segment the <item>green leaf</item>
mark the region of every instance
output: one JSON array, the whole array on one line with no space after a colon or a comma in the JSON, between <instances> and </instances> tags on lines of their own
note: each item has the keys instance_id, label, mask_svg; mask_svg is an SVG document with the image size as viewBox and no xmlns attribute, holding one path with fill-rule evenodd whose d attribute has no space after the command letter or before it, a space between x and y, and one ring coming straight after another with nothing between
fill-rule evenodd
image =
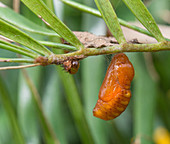
<instances>
[{"instance_id":1,"label":"green leaf","mask_svg":"<svg viewBox=\"0 0 170 144\"><path fill-rule=\"evenodd\" d=\"M27 140L27 143L35 143L40 144L39 134L39 130L40 124L38 123L38 119L37 112L35 108L35 104L32 97L32 94L23 76L22 71L19 71L18 86L18 96L17 103L18 119L23 130L23 132ZM27 69L27 71L32 79L37 88L38 87L40 83L41 73L41 68L39 67L35 67L33 68Z\"/></svg>"},{"instance_id":2,"label":"green leaf","mask_svg":"<svg viewBox=\"0 0 170 144\"><path fill-rule=\"evenodd\" d=\"M35 58L39 56L39 55L31 51L21 47L7 42L0 40L0 48L3 49L4 49L15 52L16 53L30 57L35 59Z\"/></svg>"},{"instance_id":3,"label":"green leaf","mask_svg":"<svg viewBox=\"0 0 170 144\"><path fill-rule=\"evenodd\" d=\"M17 118L15 109L13 105L9 95L8 90L2 78L1 77L0 75L0 93L1 101L8 115L9 120L11 125L13 137L16 143L17 144L25 144L25 140L20 128Z\"/></svg>"},{"instance_id":4,"label":"green leaf","mask_svg":"<svg viewBox=\"0 0 170 144\"><path fill-rule=\"evenodd\" d=\"M43 45L51 47L51 48L60 49L72 51L76 51L78 49L76 47L64 44L54 42L46 41L39 41L39 43L43 44Z\"/></svg>"},{"instance_id":5,"label":"green leaf","mask_svg":"<svg viewBox=\"0 0 170 144\"><path fill-rule=\"evenodd\" d=\"M93 15L98 17L102 17L99 11L95 9L82 4L78 3L74 1L68 0L61 0L62 2L74 8L78 9L87 13L89 13Z\"/></svg>"},{"instance_id":6,"label":"green leaf","mask_svg":"<svg viewBox=\"0 0 170 144\"><path fill-rule=\"evenodd\" d=\"M123 0L125 4L126 4L136 17L145 27L156 39L158 42L165 41L164 36L163 38L162 34L159 29L154 19L145 6L141 0Z\"/></svg>"},{"instance_id":7,"label":"green leaf","mask_svg":"<svg viewBox=\"0 0 170 144\"><path fill-rule=\"evenodd\" d=\"M104 63L104 58L103 56L99 56L97 57L89 57L88 59L84 59L81 66L82 66L82 81L83 93L83 97L85 109L86 116L94 138L96 144L107 144L108 142L108 138L109 136L107 135L105 127L107 126L106 122L94 117L92 111L98 98L98 94L102 81L104 77L105 66Z\"/></svg>"},{"instance_id":8,"label":"green leaf","mask_svg":"<svg viewBox=\"0 0 170 144\"><path fill-rule=\"evenodd\" d=\"M156 109L157 93L158 87L157 83L152 79L147 70L147 68L144 62L145 60L141 52L140 54L139 54L132 54L131 56L132 58L131 59L133 60L136 74L134 81L134 84L135 90L132 97L134 97L134 133L135 137L141 141L141 143L148 144L152 144L152 141L151 141L153 134L153 130L154 124L153 126Z\"/></svg>"},{"instance_id":9,"label":"green leaf","mask_svg":"<svg viewBox=\"0 0 170 144\"><path fill-rule=\"evenodd\" d=\"M2 108L0 110L0 118L1 116L0 123L0 128L1 126L0 133L0 143L2 144L6 143L10 143L11 142L12 132L9 128L11 126L9 121L8 118L7 113L6 115L6 110ZM15 142L13 143L15 144Z\"/></svg>"},{"instance_id":10,"label":"green leaf","mask_svg":"<svg viewBox=\"0 0 170 144\"><path fill-rule=\"evenodd\" d=\"M75 124L78 130L78 132L80 136L82 143L87 144L92 144L94 143L93 138L91 134L91 132L86 119L85 116L84 112L80 98L80 96L73 77L71 74L65 72L61 67L57 66L57 68L59 76L61 79L64 89L64 91L66 95L67 102L71 112L74 119ZM55 49L53 52L57 53L57 51Z\"/></svg>"},{"instance_id":11,"label":"green leaf","mask_svg":"<svg viewBox=\"0 0 170 144\"><path fill-rule=\"evenodd\" d=\"M41 26L36 24L28 19L17 13L12 10L4 5L3 6L0 2L0 18L13 25L21 29L32 33L39 34L47 36L52 36L59 37L59 35L53 31Z\"/></svg>"},{"instance_id":12,"label":"green leaf","mask_svg":"<svg viewBox=\"0 0 170 144\"><path fill-rule=\"evenodd\" d=\"M54 3L54 1L52 0L43 0L43 1L49 9L53 12L55 12Z\"/></svg>"},{"instance_id":13,"label":"green leaf","mask_svg":"<svg viewBox=\"0 0 170 144\"><path fill-rule=\"evenodd\" d=\"M62 2L68 5L81 11L84 11L85 12L101 18L102 18L102 16L99 11L95 9L88 6L86 6L76 2L68 0L61 0ZM134 25L132 25L125 21L119 18L118 17L119 22L121 25L134 30L147 35L153 37L153 35L149 32L146 30L141 28ZM165 39L169 41L170 41L170 39L166 38Z\"/></svg>"},{"instance_id":14,"label":"green leaf","mask_svg":"<svg viewBox=\"0 0 170 144\"><path fill-rule=\"evenodd\" d=\"M102 15L102 16L108 27L111 32L116 39L119 43L125 43L126 41L121 28L116 14L110 2L111 1L106 0L108 1L104 0L95 0L97 6Z\"/></svg>"},{"instance_id":15,"label":"green leaf","mask_svg":"<svg viewBox=\"0 0 170 144\"><path fill-rule=\"evenodd\" d=\"M23 32L11 25L4 21L3 22L0 18L0 34L1 34L6 37L27 47L43 55L47 55L47 56L53 53L35 40Z\"/></svg>"},{"instance_id":16,"label":"green leaf","mask_svg":"<svg viewBox=\"0 0 170 144\"><path fill-rule=\"evenodd\" d=\"M43 106L45 114L47 117L57 136L61 144L67 144L68 138L66 135L66 131L67 126L66 125L66 119L65 121L66 116L62 114L65 113L65 109L64 108L66 103L64 103L64 98L62 95L61 82L59 81L59 77L56 71L56 69L50 69L46 75L44 75L48 77L48 80L46 84L46 87L43 93Z\"/></svg>"},{"instance_id":17,"label":"green leaf","mask_svg":"<svg viewBox=\"0 0 170 144\"><path fill-rule=\"evenodd\" d=\"M82 143L87 144L93 144L93 138L84 114L83 108L81 103L79 94L78 93L77 88L74 81L73 76L65 72L60 68L59 67L58 71L62 81L65 91L67 97L67 101L71 111L76 125L82 141Z\"/></svg>"},{"instance_id":18,"label":"green leaf","mask_svg":"<svg viewBox=\"0 0 170 144\"><path fill-rule=\"evenodd\" d=\"M29 76L26 70L24 70L22 71L25 79L31 92L32 92L32 98L35 105L35 109L36 107L38 117L41 123L41 128L42 126L43 133L45 137L45 140L47 144L58 144L59 142L55 135L53 130L49 124L45 116L42 106L42 104L39 93L38 92L38 91L33 83L31 78Z\"/></svg>"},{"instance_id":19,"label":"green leaf","mask_svg":"<svg viewBox=\"0 0 170 144\"><path fill-rule=\"evenodd\" d=\"M83 48L83 45L81 43L68 27L56 17L54 13L51 12L41 0L33 0L35 1L29 0L21 0L24 4L34 12L38 17L42 19L45 23L46 24L55 31L68 42L79 49Z\"/></svg>"}]
</instances>

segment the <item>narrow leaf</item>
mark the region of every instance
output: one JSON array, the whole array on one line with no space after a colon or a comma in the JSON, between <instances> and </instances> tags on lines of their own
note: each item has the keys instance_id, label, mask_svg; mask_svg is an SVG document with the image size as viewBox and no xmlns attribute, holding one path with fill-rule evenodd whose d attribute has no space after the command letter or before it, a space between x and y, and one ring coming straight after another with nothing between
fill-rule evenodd
<instances>
[{"instance_id":1,"label":"narrow leaf","mask_svg":"<svg viewBox=\"0 0 170 144\"><path fill-rule=\"evenodd\" d=\"M53 130L49 124L45 116L43 109L42 104L39 93L38 92L38 91L33 83L31 78L29 76L26 70L22 70L23 74L24 77L27 83L29 88L32 93L32 98L35 104L36 110L37 110L37 114L40 120L43 131L45 138L47 144L58 144L59 142L55 135L54 131Z\"/></svg>"},{"instance_id":2,"label":"narrow leaf","mask_svg":"<svg viewBox=\"0 0 170 144\"><path fill-rule=\"evenodd\" d=\"M25 144L25 140L20 128L17 118L15 109L13 105L9 95L8 90L2 78L1 77L0 75L0 95L1 101L6 111L11 125L13 137L16 143L19 144Z\"/></svg>"},{"instance_id":3,"label":"narrow leaf","mask_svg":"<svg viewBox=\"0 0 170 144\"><path fill-rule=\"evenodd\" d=\"M41 0L33 0L35 1L29 0L20 0L29 8L40 18L44 21L46 25L47 25L55 31L68 42L79 49L83 48L83 45L81 43L68 27L56 17L54 13L51 12Z\"/></svg>"},{"instance_id":4,"label":"narrow leaf","mask_svg":"<svg viewBox=\"0 0 170 144\"><path fill-rule=\"evenodd\" d=\"M27 144L29 143L40 144L40 140L39 135L40 125L38 121L38 117L35 108L35 103L34 103L32 98L32 94L22 74L22 71L19 71L18 85L18 94L17 103L18 119L22 127L23 131L24 134L27 139ZM39 87L41 76L41 69L40 67L36 67L34 68L26 69L33 81L37 88L38 87ZM28 124L29 122L29 126Z\"/></svg>"},{"instance_id":5,"label":"narrow leaf","mask_svg":"<svg viewBox=\"0 0 170 144\"><path fill-rule=\"evenodd\" d=\"M136 17L146 28L156 39L158 42L165 41L164 36L163 38L162 34L159 29L154 19L145 6L141 0L123 0L125 4L126 4Z\"/></svg>"},{"instance_id":6,"label":"narrow leaf","mask_svg":"<svg viewBox=\"0 0 170 144\"><path fill-rule=\"evenodd\" d=\"M65 91L67 102L71 112L74 119L75 124L78 130L82 143L87 144L93 144L94 142L89 126L85 117L85 115L80 98L80 96L77 89L75 81L73 76L65 72L64 72L62 68L58 66L57 68L59 76L60 77ZM57 51L55 49L53 52L57 53Z\"/></svg>"},{"instance_id":7,"label":"narrow leaf","mask_svg":"<svg viewBox=\"0 0 170 144\"><path fill-rule=\"evenodd\" d=\"M36 24L28 19L19 14L15 12L11 9L4 5L0 2L0 18L17 27L21 29L32 33L44 35L49 36L55 36L59 37L59 35L53 31L41 26Z\"/></svg>"},{"instance_id":8,"label":"narrow leaf","mask_svg":"<svg viewBox=\"0 0 170 144\"><path fill-rule=\"evenodd\" d=\"M7 42L0 40L0 49L5 49L19 54L24 55L29 57L34 58L38 57L39 55L29 50L25 49L21 47Z\"/></svg>"},{"instance_id":9,"label":"narrow leaf","mask_svg":"<svg viewBox=\"0 0 170 144\"><path fill-rule=\"evenodd\" d=\"M58 71L62 81L66 94L67 97L67 101L71 111L76 125L79 133L82 140L82 143L87 144L93 144L93 138L92 136L85 117L83 109L78 92L73 78L71 75L65 72L60 68Z\"/></svg>"},{"instance_id":10,"label":"narrow leaf","mask_svg":"<svg viewBox=\"0 0 170 144\"><path fill-rule=\"evenodd\" d=\"M23 32L11 25L4 21L3 22L0 18L0 34L21 44L39 53L43 55L49 55L53 53L35 40Z\"/></svg>"},{"instance_id":11,"label":"narrow leaf","mask_svg":"<svg viewBox=\"0 0 170 144\"><path fill-rule=\"evenodd\" d=\"M138 54L133 54L131 57L134 62L134 65L136 73L136 77L134 80L134 84L135 88L133 96L134 96L134 134L137 140L138 139L141 143L148 144L152 144L152 141L151 141L153 133L153 129L154 125L153 126L154 121L154 117L156 108L157 92L158 92L157 84L151 77L148 72L144 62L145 60L142 54L142 53Z\"/></svg>"},{"instance_id":12,"label":"narrow leaf","mask_svg":"<svg viewBox=\"0 0 170 144\"><path fill-rule=\"evenodd\" d=\"M56 134L61 144L67 144L68 138L65 133L66 133L67 130L66 129L67 127L65 122L66 116L63 116L64 111L65 113L64 104L64 100L65 100L62 96L61 81L60 83L59 78L57 74L56 69L53 69L53 71L50 70L45 76L47 76L49 79L47 83L46 82L46 87L43 93L43 105L44 111L48 119Z\"/></svg>"},{"instance_id":13,"label":"narrow leaf","mask_svg":"<svg viewBox=\"0 0 170 144\"><path fill-rule=\"evenodd\" d=\"M85 5L69 0L61 0L62 2L70 6L79 10L93 15L98 17L102 18L102 16L99 11L95 9ZM119 22L121 25L131 29L147 35L153 37L153 35L148 31L144 29L134 25L130 24L127 22L119 18L118 17ZM170 39L166 38L164 38L168 41L170 41Z\"/></svg>"},{"instance_id":14,"label":"narrow leaf","mask_svg":"<svg viewBox=\"0 0 170 144\"><path fill-rule=\"evenodd\" d=\"M92 111L96 102L97 102L98 97L98 93L104 76L104 71L105 71L104 67L106 67L104 64L104 58L103 56L100 56L96 57L91 57L87 59L84 59L81 66L83 68L81 72L82 76L83 95L84 104L85 108L84 107L86 114L87 120L91 129L92 133L93 136L96 144L107 144L108 142L108 135L105 128L107 127L105 121L101 121L100 119L94 117ZM92 72L93 70L93 74Z\"/></svg>"},{"instance_id":15,"label":"narrow leaf","mask_svg":"<svg viewBox=\"0 0 170 144\"><path fill-rule=\"evenodd\" d=\"M44 41L39 41L39 43L44 44L42 45L48 46L52 48L61 49L66 50L75 51L78 49L76 47L64 44L54 42Z\"/></svg>"},{"instance_id":16,"label":"narrow leaf","mask_svg":"<svg viewBox=\"0 0 170 144\"><path fill-rule=\"evenodd\" d=\"M96 102L98 95L98 91L100 87L101 81L104 75L105 68L104 67L104 58L103 56L100 56L96 57L89 57L88 59L84 59L81 63L80 71L81 73L81 78L82 92L83 104L86 118L90 128L94 141L94 143L99 144L104 144L108 143L108 137L109 137L106 131L107 124L103 121L94 117L92 111ZM83 24L82 28L84 31L88 31L91 27L93 27L93 31L97 31L99 32L97 27L95 27L98 23L101 20L90 15L83 15ZM86 1L82 3L87 4L90 6L95 6L95 3L91 0L86 0ZM99 10L98 13L100 14Z\"/></svg>"},{"instance_id":17,"label":"narrow leaf","mask_svg":"<svg viewBox=\"0 0 170 144\"><path fill-rule=\"evenodd\" d=\"M102 17L99 11L95 9L82 4L78 3L74 1L68 0L61 0L62 2L72 7L85 12L93 15L98 17Z\"/></svg>"},{"instance_id":18,"label":"narrow leaf","mask_svg":"<svg viewBox=\"0 0 170 144\"><path fill-rule=\"evenodd\" d=\"M109 0L105 1L107 0L95 0L97 6L102 15L102 16L108 27L111 32L116 39L119 43L125 43L126 41L121 28L116 14Z\"/></svg>"}]
</instances>

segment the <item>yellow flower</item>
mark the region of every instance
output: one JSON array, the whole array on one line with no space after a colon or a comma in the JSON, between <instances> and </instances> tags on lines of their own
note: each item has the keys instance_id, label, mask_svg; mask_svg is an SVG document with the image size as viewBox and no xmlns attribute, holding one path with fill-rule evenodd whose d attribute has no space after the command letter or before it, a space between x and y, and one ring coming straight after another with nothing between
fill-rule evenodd
<instances>
[{"instance_id":1,"label":"yellow flower","mask_svg":"<svg viewBox=\"0 0 170 144\"><path fill-rule=\"evenodd\" d=\"M156 144L170 144L170 132L168 132L168 130L162 127L159 127L155 130L154 135L154 140Z\"/></svg>"}]
</instances>

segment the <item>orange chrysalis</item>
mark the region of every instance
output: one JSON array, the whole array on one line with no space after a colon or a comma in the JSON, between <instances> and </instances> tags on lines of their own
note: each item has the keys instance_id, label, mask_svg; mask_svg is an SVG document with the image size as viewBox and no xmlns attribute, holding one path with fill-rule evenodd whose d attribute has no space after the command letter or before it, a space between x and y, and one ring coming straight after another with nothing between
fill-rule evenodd
<instances>
[{"instance_id":1,"label":"orange chrysalis","mask_svg":"<svg viewBox=\"0 0 170 144\"><path fill-rule=\"evenodd\" d=\"M93 110L93 114L94 116L104 120L110 120L115 118L121 114L126 108L129 103L131 97L131 93L130 88L131 82L134 76L134 69L132 63L131 63L126 55L122 53L119 53L114 56L107 70L106 75L103 82L99 92L99 98Z\"/></svg>"}]
</instances>

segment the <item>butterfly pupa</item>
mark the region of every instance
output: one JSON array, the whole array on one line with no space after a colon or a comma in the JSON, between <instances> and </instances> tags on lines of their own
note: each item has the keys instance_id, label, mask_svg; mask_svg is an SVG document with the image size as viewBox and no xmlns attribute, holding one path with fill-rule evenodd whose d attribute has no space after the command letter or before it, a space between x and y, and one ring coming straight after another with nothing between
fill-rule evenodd
<instances>
[{"instance_id":1,"label":"butterfly pupa","mask_svg":"<svg viewBox=\"0 0 170 144\"><path fill-rule=\"evenodd\" d=\"M104 120L111 120L119 116L126 108L129 103L131 96L130 86L134 76L134 69L132 63L131 63L126 55L122 53L118 53L120 54L117 54L113 57L111 62L108 68L103 82L100 89L99 94L99 99L98 99L94 109L93 110L93 114L94 116Z\"/></svg>"}]
</instances>

